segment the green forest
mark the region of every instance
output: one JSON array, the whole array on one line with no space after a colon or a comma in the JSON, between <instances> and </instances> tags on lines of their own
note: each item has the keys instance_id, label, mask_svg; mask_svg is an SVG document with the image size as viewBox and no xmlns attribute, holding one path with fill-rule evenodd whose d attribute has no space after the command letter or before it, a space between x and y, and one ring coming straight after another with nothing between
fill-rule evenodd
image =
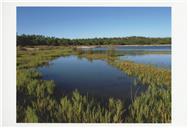
<instances>
[{"instance_id":1,"label":"green forest","mask_svg":"<svg viewBox=\"0 0 188 128\"><path fill-rule=\"evenodd\" d=\"M61 45L63 46L80 45L158 45L167 44L171 44L171 38L154 38L133 36L131 37L125 37L107 38L98 38L80 39L68 39L64 38L48 37L40 35L28 35L22 34L24 35L17 35L17 45L22 46L40 45L50 45L57 46Z\"/></svg>"}]
</instances>

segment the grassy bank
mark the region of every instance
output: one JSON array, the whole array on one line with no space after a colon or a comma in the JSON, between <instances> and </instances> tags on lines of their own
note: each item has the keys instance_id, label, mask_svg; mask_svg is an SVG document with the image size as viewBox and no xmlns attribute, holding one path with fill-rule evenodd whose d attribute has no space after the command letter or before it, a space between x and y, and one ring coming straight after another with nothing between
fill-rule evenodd
<instances>
[{"instance_id":1,"label":"grassy bank","mask_svg":"<svg viewBox=\"0 0 188 128\"><path fill-rule=\"evenodd\" d=\"M17 47L17 122L86 122L90 123L99 122L104 122L102 123L113 122L117 123L124 122L171 122L171 72L161 69L141 64L137 64L130 62L125 62L117 61L116 55L111 52L97 54L92 52L88 53L85 53L72 47L40 46L35 47ZM69 96L63 95L59 100L54 96L56 86L53 81L41 80L41 74L34 69L35 67L46 64L51 60L59 56L67 56L70 55L75 55L87 58L91 60L94 59L102 59L108 61L108 63L114 66L132 76L137 77L139 81L143 82L144 84L148 85L148 90L140 96L134 99L133 103L128 107L130 108L125 108L123 101L117 99L109 98L108 102L102 104L93 97L90 97L82 95L76 90Z\"/></svg>"},{"instance_id":2,"label":"grassy bank","mask_svg":"<svg viewBox=\"0 0 188 128\"><path fill-rule=\"evenodd\" d=\"M171 71L164 69L158 68L150 65L142 64L138 64L133 62L127 61L123 61L117 60L116 56L112 55L107 52L108 53L100 55L96 54L82 54L83 57L90 59L100 59L107 60L109 64L110 64L128 74L128 75L136 77L138 81L142 82L143 85L149 86L147 91L146 92L141 94L141 96L135 98L133 102L130 106L128 110L127 109L128 114L125 121L128 122L164 122L171 122ZM112 58L110 59L107 58Z\"/></svg>"}]
</instances>

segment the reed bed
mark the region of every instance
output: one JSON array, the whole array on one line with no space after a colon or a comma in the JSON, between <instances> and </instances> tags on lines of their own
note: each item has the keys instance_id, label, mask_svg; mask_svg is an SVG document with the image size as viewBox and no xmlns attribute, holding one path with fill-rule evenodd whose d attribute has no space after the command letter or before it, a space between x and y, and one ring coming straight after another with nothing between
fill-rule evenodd
<instances>
[{"instance_id":1,"label":"reed bed","mask_svg":"<svg viewBox=\"0 0 188 128\"><path fill-rule=\"evenodd\" d=\"M117 60L116 56L110 53L101 54L89 53L85 53L78 51L71 47L43 47L38 46L36 47L17 47L17 122L50 122L91 123L127 123L131 122L136 123L144 122L157 123L167 123L171 122L171 72L166 70L157 68L150 66L141 64L137 64L132 62L122 62ZM48 64L49 61L56 57L61 56L67 56L70 55L75 55L86 58L91 59L99 59L106 60L110 64L114 66L128 74L135 77L140 81L146 86L147 84L148 88L147 91L143 93L138 97L137 96L129 107L130 108L125 108L124 101L117 99L109 98L107 102L103 104L97 100L95 100L95 97L91 97L85 96L80 94L78 90L73 91L70 96L64 95L59 99L54 96L56 87L53 81L47 80L41 80L41 74L35 70L36 67L44 64Z\"/></svg>"}]
</instances>

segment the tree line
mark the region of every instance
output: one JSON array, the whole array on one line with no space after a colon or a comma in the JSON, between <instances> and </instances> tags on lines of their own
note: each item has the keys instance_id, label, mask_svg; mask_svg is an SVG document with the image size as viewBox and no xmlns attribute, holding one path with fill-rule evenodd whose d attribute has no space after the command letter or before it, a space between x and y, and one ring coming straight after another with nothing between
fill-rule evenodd
<instances>
[{"instance_id":1,"label":"tree line","mask_svg":"<svg viewBox=\"0 0 188 128\"><path fill-rule=\"evenodd\" d=\"M66 46L77 45L154 45L167 44L171 44L171 39L170 37L160 38L142 37L135 36L127 37L122 37L104 38L96 38L78 39L70 39L53 37L49 37L41 35L27 35L23 34L21 35L17 35L17 46L23 46L42 45L50 45L57 46L62 45Z\"/></svg>"}]
</instances>

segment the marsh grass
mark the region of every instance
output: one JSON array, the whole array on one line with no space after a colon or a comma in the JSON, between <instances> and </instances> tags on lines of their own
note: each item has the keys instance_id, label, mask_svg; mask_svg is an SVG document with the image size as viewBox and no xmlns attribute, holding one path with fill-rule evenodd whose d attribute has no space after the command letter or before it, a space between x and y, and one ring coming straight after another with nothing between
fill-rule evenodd
<instances>
[{"instance_id":1,"label":"marsh grass","mask_svg":"<svg viewBox=\"0 0 188 128\"><path fill-rule=\"evenodd\" d=\"M131 62L125 62L117 61L116 55L115 55L110 52L102 54L103 53L97 54L92 52L88 53L85 53L81 51L77 51L74 47L67 47L43 46L32 47L17 47L17 122L59 122L82 123L80 122L89 123L93 123L97 122L106 123L137 122L157 122L155 123L170 122L171 120L171 72L169 71L142 64L138 64ZM41 80L41 74L34 69L41 65L48 64L49 61L59 56L68 56L70 55L75 55L87 58L91 60L96 59L101 59L106 61L110 64L114 66L128 74L135 77L144 84L148 86L148 90L140 95L141 96L135 98L129 108L125 108L124 101L117 99L109 98L108 102L102 103L93 97L86 96L80 94L78 90L73 91L70 96L62 95L59 101L55 96L55 89L56 87L53 81L47 80Z\"/></svg>"},{"instance_id":2,"label":"marsh grass","mask_svg":"<svg viewBox=\"0 0 188 128\"><path fill-rule=\"evenodd\" d=\"M147 91L141 94L141 96L135 98L135 99L132 103L129 108L129 114L127 122L140 122L145 123L143 122L164 123L170 123L171 121L171 72L168 70L154 67L154 66L149 65L139 64L127 61L119 61L110 63L119 69L127 73L128 75L136 77L143 85L147 85L148 87Z\"/></svg>"},{"instance_id":3,"label":"marsh grass","mask_svg":"<svg viewBox=\"0 0 188 128\"><path fill-rule=\"evenodd\" d=\"M83 122L87 123L96 122L123 122L122 117L124 112L124 108L123 104L120 100L110 99L108 103L104 106L100 103L92 98L87 97L89 96L84 96L79 93L78 90L73 91L72 95L68 97L63 95L59 103L54 96L53 97L55 85L52 81L48 81L40 80L40 75L36 71L32 70L27 71L22 71L17 74L18 78L22 81L17 81L17 122L70 122L74 123Z\"/></svg>"},{"instance_id":4,"label":"marsh grass","mask_svg":"<svg viewBox=\"0 0 188 128\"><path fill-rule=\"evenodd\" d=\"M117 61L115 62L111 62L112 65L125 72L129 75L132 76L137 77L137 79L143 83L145 85L150 85L165 86L169 88L170 88L171 82L171 72L169 70L155 67L151 65L142 64L138 64L133 62L127 61Z\"/></svg>"},{"instance_id":5,"label":"marsh grass","mask_svg":"<svg viewBox=\"0 0 188 128\"><path fill-rule=\"evenodd\" d=\"M108 63L128 74L129 76L136 77L136 81L140 81L143 85L148 86L148 89L138 97L134 98L134 99L128 109L126 117L125 122L140 122L140 123L144 122L163 123L167 123L171 122L171 73L169 70L155 67L151 65L142 64L138 64L130 61L122 61L115 59L108 59L108 55L107 54L101 55L95 54L89 55L91 54L85 54L87 55L82 55L87 58L92 58L92 56L96 56L93 58L99 58L104 60L108 60Z\"/></svg>"}]
</instances>

